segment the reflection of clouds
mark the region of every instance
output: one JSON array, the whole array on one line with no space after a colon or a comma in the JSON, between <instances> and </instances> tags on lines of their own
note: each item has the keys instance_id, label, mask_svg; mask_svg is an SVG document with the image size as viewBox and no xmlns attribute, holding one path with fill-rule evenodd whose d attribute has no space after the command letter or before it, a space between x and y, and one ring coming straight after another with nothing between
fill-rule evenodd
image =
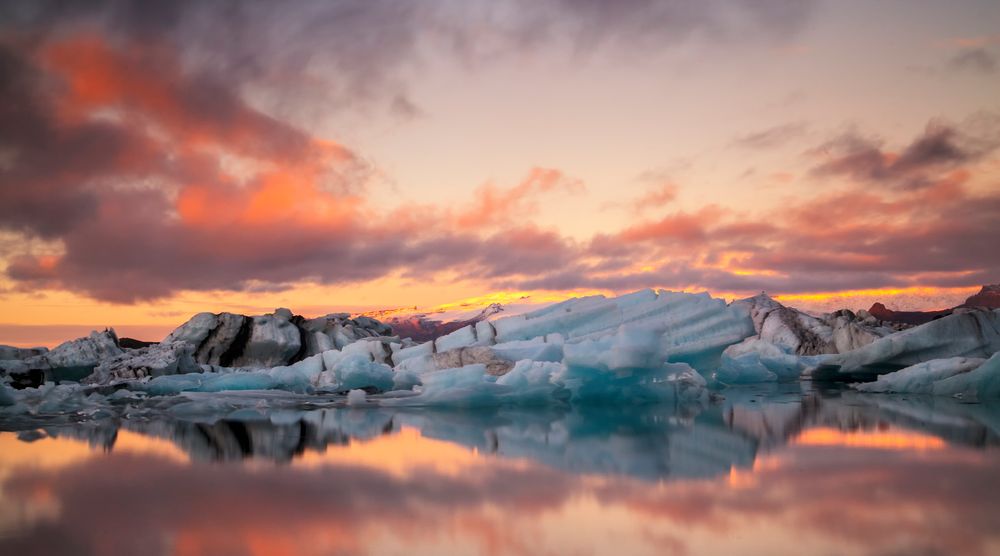
<instances>
[{"instance_id":1,"label":"reflection of clouds","mask_svg":"<svg viewBox=\"0 0 1000 556\"><path fill-rule=\"evenodd\" d=\"M10 540L0 552L13 553L31 544L36 550L56 552L66 547L50 543L74 542L100 553L159 553L167 536L192 546L204 541L203 550L242 550L257 538L295 539L316 529L336 533L337 548L357 551L378 529L387 528L404 536L438 535L437 526L448 523L450 517L476 514L488 506L531 512L557 507L567 499L573 479L544 468L515 468L497 464L461 476L441 475L431 470L404 478L379 470L353 465L329 465L316 468L269 467L265 469L239 465L197 464L186 466L158 457L130 454L86 461L60 472L24 469L9 477L3 486L12 499L21 503L42 487L49 490L58 499L63 510L58 521L38 524L19 539ZM504 527L497 522L499 535Z\"/></svg>"},{"instance_id":2,"label":"reflection of clouds","mask_svg":"<svg viewBox=\"0 0 1000 556\"><path fill-rule=\"evenodd\" d=\"M463 411L398 412L349 410L272 413L269 419L196 423L173 421L127 422L122 430L58 429L92 439L115 438L112 453L82 452L84 444L60 438L13 444L25 454L0 480L4 506L31 516L15 521L0 545L0 553L356 553L365 552L530 554L599 553L766 553L796 545L806 552L851 553L915 551L982 554L1000 537L995 531L997 453L959 447L990 445L990 424L991 407L966 408L885 397L806 397L804 404L779 392L780 403L744 400L733 392L723 405L697 409L664 407ZM31 457L50 458L59 465L24 465ZM59 459L57 447L64 445L80 457ZM5 433L0 442L18 442Z\"/></svg>"},{"instance_id":3,"label":"reflection of clouds","mask_svg":"<svg viewBox=\"0 0 1000 556\"><path fill-rule=\"evenodd\" d=\"M187 465L156 454L117 454L84 460L63 469L19 469L2 482L11 502L22 504L45 491L62 511L30 524L16 537L0 540L0 552L10 554L76 551L82 553L290 553L373 552L383 546L414 547L415 552L448 546L494 554L560 553L558 543L578 543L596 554L605 534L623 536L622 553L663 551L700 553L720 546L739 551L740 546L780 548L797 536L839 552L918 550L974 554L987 553L987 541L1000 542L994 527L1000 504L994 497L997 467L993 453L951 449L920 452L797 445L772 456L772 464L754 466L753 480L734 485L728 477L653 483L621 477L576 475L522 462L481 456L483 464L458 475L427 468L404 476L365 465L334 463L312 467L195 463Z\"/></svg>"},{"instance_id":4,"label":"reflection of clouds","mask_svg":"<svg viewBox=\"0 0 1000 556\"><path fill-rule=\"evenodd\" d=\"M671 483L662 491L651 492L640 487L607 489L601 497L607 503L623 503L648 517L663 518L720 531L732 531L749 519L836 539L877 551L924 550L933 553L988 553L987 541L1000 542L995 526L995 516L1000 507L995 495L997 464L992 454L948 451L925 452L916 457L905 452L877 450L848 450L838 447L799 447L789 452L781 465L757 469L754 482L739 488L726 488L717 483Z\"/></svg>"}]
</instances>

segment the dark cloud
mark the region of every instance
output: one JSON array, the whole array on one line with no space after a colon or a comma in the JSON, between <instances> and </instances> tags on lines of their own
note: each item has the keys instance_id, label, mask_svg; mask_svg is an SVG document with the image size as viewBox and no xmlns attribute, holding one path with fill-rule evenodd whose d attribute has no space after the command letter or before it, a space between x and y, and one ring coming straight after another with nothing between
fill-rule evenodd
<instances>
[{"instance_id":1,"label":"dark cloud","mask_svg":"<svg viewBox=\"0 0 1000 556\"><path fill-rule=\"evenodd\" d=\"M399 70L419 66L427 49L474 64L511 52L523 52L540 45L560 45L567 41L577 50L603 45L622 46L630 52L639 44L660 47L697 37L709 40L747 41L785 38L799 30L810 14L816 1L764 0L750 4L734 1L692 3L682 0L629 0L621 3L586 0L507 0L503 2L410 2L403 0L302 0L276 3L263 0L225 0L202 2L195 0L108 0L84 3L61 0L14 0L0 5L0 20L21 34L46 37L93 28L119 43L166 42L182 51L185 64L242 86L252 86L268 98L271 112L297 115L299 121L308 122L310 114L303 114L306 99L327 101L325 112L379 102L395 114L419 114L419 106L406 95L406 84Z\"/></svg>"},{"instance_id":2,"label":"dark cloud","mask_svg":"<svg viewBox=\"0 0 1000 556\"><path fill-rule=\"evenodd\" d=\"M956 70L966 70L986 74L991 74L997 71L998 63L996 56L984 48L969 48L961 51L951 58L948 63L949 67Z\"/></svg>"},{"instance_id":3,"label":"dark cloud","mask_svg":"<svg viewBox=\"0 0 1000 556\"><path fill-rule=\"evenodd\" d=\"M884 141L876 138L865 137L851 131L829 141L810 151L825 160L811 170L815 176L845 176L861 182L873 182L908 188L920 188L933 184L943 173L991 154L1000 146L1000 118L990 113L980 113L959 125L932 120L922 133L898 153L884 150Z\"/></svg>"}]
</instances>

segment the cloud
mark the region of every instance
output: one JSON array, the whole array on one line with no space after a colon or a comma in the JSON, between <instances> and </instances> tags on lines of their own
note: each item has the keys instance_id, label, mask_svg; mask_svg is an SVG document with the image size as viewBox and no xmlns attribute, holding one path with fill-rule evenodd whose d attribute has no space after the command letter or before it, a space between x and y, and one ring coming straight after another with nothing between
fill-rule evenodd
<instances>
[{"instance_id":1,"label":"cloud","mask_svg":"<svg viewBox=\"0 0 1000 556\"><path fill-rule=\"evenodd\" d=\"M172 45L181 52L186 66L253 90L270 110L306 123L321 112L314 106L321 105L323 111L379 107L405 117L419 113L419 102L408 96L405 75L431 57L451 58L471 66L513 53L522 55L539 46L559 47L569 43L575 51L606 47L631 51L638 46L664 48L694 37L709 41L750 42L765 40L783 40L804 26L816 1L762 0L751 4L735 1L689 3L683 0L630 0L623 2L580 2L573 0L506 0L502 2L407 2L396 0L300 0L278 3L261 0L200 2L196 0L100 0L82 5L56 0L13 0L0 5L0 20L19 34L49 39L63 34L98 29L112 42L119 45L150 42Z\"/></svg>"},{"instance_id":2,"label":"cloud","mask_svg":"<svg viewBox=\"0 0 1000 556\"><path fill-rule=\"evenodd\" d=\"M632 211L637 214L647 210L660 208L669 204L675 201L677 197L679 189L677 184L670 182L665 182L657 185L647 190L644 194L637 198L632 203Z\"/></svg>"},{"instance_id":3,"label":"cloud","mask_svg":"<svg viewBox=\"0 0 1000 556\"><path fill-rule=\"evenodd\" d=\"M508 224L515 220L521 220L537 211L537 204L534 198L539 195L558 191L567 195L578 195L585 191L584 185L580 180L567 177L559 170L536 167L530 170L520 183L510 188L501 188L489 183L483 185L474 192L474 200L473 205L458 211L452 217L458 229L488 228L500 224Z\"/></svg>"},{"instance_id":4,"label":"cloud","mask_svg":"<svg viewBox=\"0 0 1000 556\"><path fill-rule=\"evenodd\" d=\"M753 149L768 149L782 146L793 140L801 137L805 134L807 127L804 123L796 122L777 126L745 135L734 140L734 144L741 147Z\"/></svg>"},{"instance_id":5,"label":"cloud","mask_svg":"<svg viewBox=\"0 0 1000 556\"><path fill-rule=\"evenodd\" d=\"M317 33L302 17L324 15L367 25L369 17L408 20L410 7L378 2L363 9L351 3L313 5L280 18L270 3L152 5L150 18L120 2L102 11L79 10L74 4L5 4L5 20L26 24L22 32L7 31L0 42L0 229L24 239L20 246L0 242L5 277L19 290L62 289L117 303L163 298L182 290L272 291L303 282L343 284L395 275L421 280L441 274L479 280L490 286L628 289L647 286L781 292L909 285L920 279L952 284L995 275L1000 265L987 240L997 217L997 194L975 193L965 186L975 167L1000 147L1000 118L984 113L959 124L934 122L896 153L886 149L882 140L853 133L838 137L812 152L823 157L810 176L849 181L813 202L792 200L772 212L753 215L718 206L682 207L577 241L530 222L542 199L581 192L582 184L559 169L535 167L518 184L482 184L465 204L412 206L386 212L367 192L376 169L360 152L283 120L250 101L243 88L280 76L268 73L293 66L269 59L252 59L245 68L227 45L214 60L202 42L234 31L207 32L194 14L263 24L261 12L278 17L272 32L286 34L288 25L303 25L302 34ZM587 4L568 22L551 15L567 6L549 2L508 17L554 29L563 25L588 26L588 18L607 17L610 32L659 33L619 7ZM725 34L735 23L698 3L649 3L655 18L674 18ZM677 187L659 179L635 206L663 208L674 202ZM795 25L762 21L758 16L780 2L736 10L740 22L788 33ZM750 145L768 145L797 130L792 124L746 136ZM483 4L477 17L501 17Z\"/></svg>"},{"instance_id":6,"label":"cloud","mask_svg":"<svg viewBox=\"0 0 1000 556\"><path fill-rule=\"evenodd\" d=\"M983 47L971 48L964 49L955 55L948 61L948 65L951 69L960 70L967 70L979 73L990 74L996 72L998 66L997 57Z\"/></svg>"},{"instance_id":7,"label":"cloud","mask_svg":"<svg viewBox=\"0 0 1000 556\"><path fill-rule=\"evenodd\" d=\"M881 183L911 189L929 186L944 173L969 163L977 161L995 152L1000 145L1000 117L991 113L980 113L959 125L932 120L920 135L898 152L886 151L882 139L861 136L855 130L845 133L813 149L810 153L826 159L811 170L815 176L848 177L859 182Z\"/></svg>"}]
</instances>

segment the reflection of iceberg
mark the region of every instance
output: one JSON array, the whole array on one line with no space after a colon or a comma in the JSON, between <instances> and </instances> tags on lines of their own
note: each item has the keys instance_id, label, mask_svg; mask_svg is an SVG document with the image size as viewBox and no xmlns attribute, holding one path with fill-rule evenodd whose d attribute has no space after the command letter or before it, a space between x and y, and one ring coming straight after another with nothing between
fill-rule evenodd
<instances>
[{"instance_id":1,"label":"reflection of iceberg","mask_svg":"<svg viewBox=\"0 0 1000 556\"><path fill-rule=\"evenodd\" d=\"M1000 406L964 404L945 398L918 398L895 396L873 396L845 390L824 395L813 393L801 396L799 400L776 403L751 403L749 398L730 397L725 403L723 414L728 425L746 435L758 439L764 447L780 446L792 440L805 430L816 427L828 427L844 431L875 430L887 424L933 435L953 443L978 447L1000 445Z\"/></svg>"},{"instance_id":2,"label":"reflection of iceberg","mask_svg":"<svg viewBox=\"0 0 1000 556\"><path fill-rule=\"evenodd\" d=\"M149 423L125 423L125 427L131 431L171 440L197 460L235 460L247 458L257 458L276 461L289 461L308 450L321 452L329 445L346 445L353 439L365 439L393 430L392 415L376 411L316 410L309 412L279 412L267 417L241 419L236 415L210 423L201 423L185 421L160 421Z\"/></svg>"},{"instance_id":3,"label":"reflection of iceberg","mask_svg":"<svg viewBox=\"0 0 1000 556\"><path fill-rule=\"evenodd\" d=\"M506 457L525 458L553 467L577 473L625 475L646 480L710 477L728 473L732 467L751 467L756 451L756 441L728 430L716 411L710 411L693 418L685 416L683 412L672 408L650 406L627 411L617 408L574 408L564 413L549 411L537 412L522 409L469 413L433 411L398 415L400 422L420 428L424 436L458 443Z\"/></svg>"}]
</instances>

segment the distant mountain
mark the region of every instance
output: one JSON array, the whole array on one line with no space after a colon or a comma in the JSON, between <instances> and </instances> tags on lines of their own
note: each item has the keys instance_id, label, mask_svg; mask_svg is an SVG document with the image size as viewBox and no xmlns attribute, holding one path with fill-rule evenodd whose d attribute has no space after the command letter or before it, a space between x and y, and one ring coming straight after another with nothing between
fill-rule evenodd
<instances>
[{"instance_id":1,"label":"distant mountain","mask_svg":"<svg viewBox=\"0 0 1000 556\"><path fill-rule=\"evenodd\" d=\"M978 293L968 298L962 307L977 307L1000 308L1000 284L984 285Z\"/></svg>"},{"instance_id":2,"label":"distant mountain","mask_svg":"<svg viewBox=\"0 0 1000 556\"><path fill-rule=\"evenodd\" d=\"M471 324L477 323L503 311L503 306L498 303L492 303L469 317L468 310L458 315L453 312L428 313L424 312L408 312L411 310L401 309L374 311L363 314L377 319L391 327L394 334L404 338L409 338L418 342L430 341Z\"/></svg>"},{"instance_id":3,"label":"distant mountain","mask_svg":"<svg viewBox=\"0 0 1000 556\"><path fill-rule=\"evenodd\" d=\"M393 334L419 342L431 341L471 324L486 320L494 320L498 318L516 315L535 310L550 304L552 300L538 300L526 295L501 302L476 300L470 300L429 309L413 307L368 311L358 315L376 319L392 328Z\"/></svg>"},{"instance_id":4,"label":"distant mountain","mask_svg":"<svg viewBox=\"0 0 1000 556\"><path fill-rule=\"evenodd\" d=\"M982 307L994 309L1000 307L1000 284L984 285L978 293L970 297L962 304L952 308L934 311L894 311L889 309L882 303L874 303L868 311L871 315L882 321L897 322L915 325L919 325L944 316L950 315L955 309L962 308Z\"/></svg>"}]
</instances>

